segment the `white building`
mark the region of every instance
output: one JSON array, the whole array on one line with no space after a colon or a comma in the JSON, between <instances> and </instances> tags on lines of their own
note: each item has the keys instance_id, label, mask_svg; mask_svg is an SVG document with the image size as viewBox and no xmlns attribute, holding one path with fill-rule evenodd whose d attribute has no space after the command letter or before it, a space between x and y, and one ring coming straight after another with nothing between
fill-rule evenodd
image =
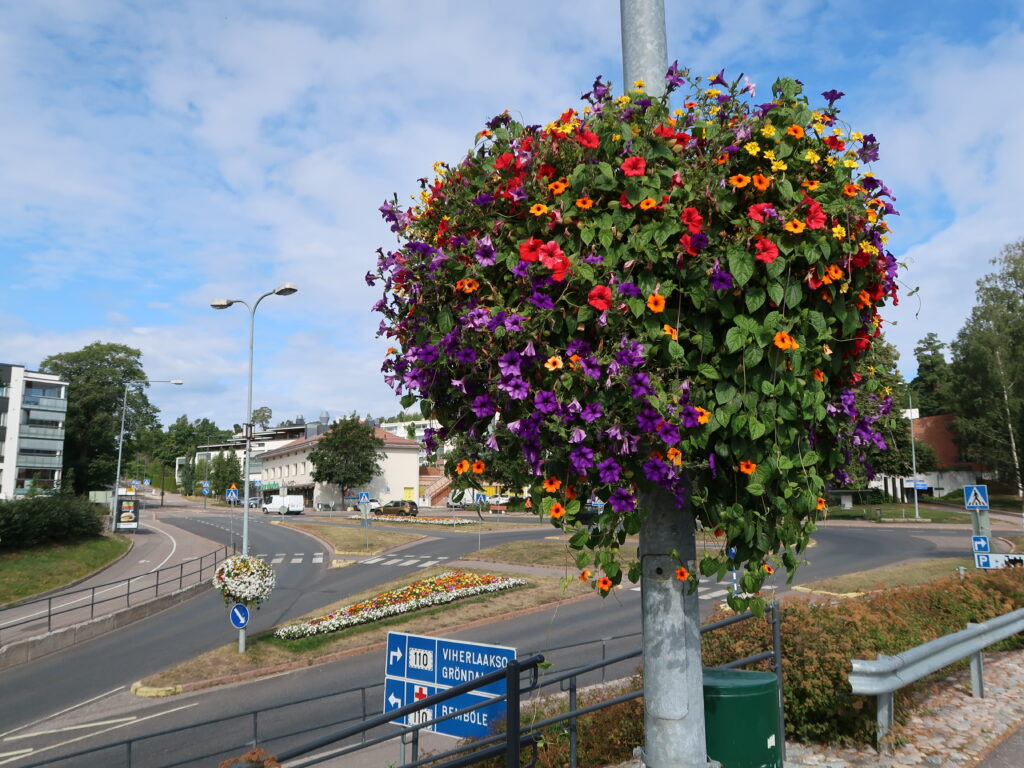
<instances>
[{"instance_id":1,"label":"white building","mask_svg":"<svg viewBox=\"0 0 1024 768\"><path fill-rule=\"evenodd\" d=\"M65 420L67 408L68 384L55 375L28 370L21 366L0 364L0 499L10 499L26 494L32 487L44 490L60 488L64 455Z\"/></svg>"},{"instance_id":2,"label":"white building","mask_svg":"<svg viewBox=\"0 0 1024 768\"><path fill-rule=\"evenodd\" d=\"M314 468L308 456L319 442L321 435L299 439L261 455L262 472L261 489L264 498L272 494L292 495L304 495L306 506L315 508L325 505L345 506L339 489L336 485L313 482L312 475ZM417 500L419 493L419 442L390 433L380 428L375 428L375 436L383 440L385 458L381 463L382 472L370 482L366 488L351 489L351 493L367 489L372 497L383 502L393 500Z\"/></svg>"},{"instance_id":3,"label":"white building","mask_svg":"<svg viewBox=\"0 0 1024 768\"><path fill-rule=\"evenodd\" d=\"M414 440L421 444L420 457L421 464L426 464L427 449L424 443L426 429L436 430L440 429L440 423L432 419L418 419L420 420L382 422L380 428L392 434ZM437 455L439 460L443 460L446 445L439 443Z\"/></svg>"}]
</instances>

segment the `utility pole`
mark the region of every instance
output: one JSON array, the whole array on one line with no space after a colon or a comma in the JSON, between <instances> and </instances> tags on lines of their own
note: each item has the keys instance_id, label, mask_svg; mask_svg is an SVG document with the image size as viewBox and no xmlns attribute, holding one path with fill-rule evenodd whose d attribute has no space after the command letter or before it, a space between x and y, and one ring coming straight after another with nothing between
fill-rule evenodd
<instances>
[{"instance_id":1,"label":"utility pole","mask_svg":"<svg viewBox=\"0 0 1024 768\"><path fill-rule=\"evenodd\" d=\"M707 764L699 622L699 606L696 592L689 594L689 583L678 580L675 574L680 559L689 572L697 574L695 522L689 502L680 507L670 492L660 489L640 495L640 504L645 513L640 533L640 555L642 570L642 616L645 731L643 761L646 768L706 768ZM620 0L624 87L628 91L636 80L644 80L646 93L655 98L664 94L664 77L668 67L664 0Z\"/></svg>"},{"instance_id":2,"label":"utility pole","mask_svg":"<svg viewBox=\"0 0 1024 768\"><path fill-rule=\"evenodd\" d=\"M914 413L912 401L912 392L908 392L908 396L910 428L910 435L912 458L912 469L914 489L914 499L915 519L919 519L918 487L917 489L918 479L916 465L916 448L914 434Z\"/></svg>"}]
</instances>

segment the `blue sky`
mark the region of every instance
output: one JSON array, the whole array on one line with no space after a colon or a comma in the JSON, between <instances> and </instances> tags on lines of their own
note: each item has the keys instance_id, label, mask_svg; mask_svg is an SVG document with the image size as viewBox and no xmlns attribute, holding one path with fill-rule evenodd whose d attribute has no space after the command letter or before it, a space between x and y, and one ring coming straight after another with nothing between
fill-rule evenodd
<instances>
[{"instance_id":1,"label":"blue sky","mask_svg":"<svg viewBox=\"0 0 1024 768\"><path fill-rule=\"evenodd\" d=\"M0 104L0 261L5 287L0 304L0 361L36 366L45 356L101 340L139 347L151 379L184 378L185 387L153 386L150 393L167 423L183 413L229 425L244 417L248 316L241 306L217 313L208 303L218 297L251 299L287 280L299 285L299 294L265 299L257 314L255 405L270 405L277 419L352 412L388 415L400 409L378 372L386 344L374 338L378 320L368 309L379 296L362 281L377 248L394 242L375 209L393 191L408 200L434 160L458 160L486 119L506 108L527 122L546 123L577 100L599 73L621 85L618 3L614 2L331 2L320 0L155 3L108 0L0 1ZM900 349L904 374L913 375L913 346L929 330L950 342L974 303L974 284L1003 245L1024 236L1019 207L1024 166L1019 127L1024 124L1024 2L894 2L872 11L867 5L803 0L739 0L713 4L667 0L669 55L699 73L747 74L765 95L776 76L799 77L812 95L833 87L848 94L839 104L852 127L880 138L882 159L872 169L894 190L901 213L890 247L909 266L904 279L921 292L885 315L897 321L887 336Z\"/></svg>"}]
</instances>

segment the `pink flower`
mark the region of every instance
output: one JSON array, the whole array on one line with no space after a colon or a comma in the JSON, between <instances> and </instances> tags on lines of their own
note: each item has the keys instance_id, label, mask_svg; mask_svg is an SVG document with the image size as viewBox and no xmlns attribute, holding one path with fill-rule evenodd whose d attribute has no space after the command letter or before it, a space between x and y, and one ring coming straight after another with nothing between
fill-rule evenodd
<instances>
[{"instance_id":1,"label":"pink flower","mask_svg":"<svg viewBox=\"0 0 1024 768\"><path fill-rule=\"evenodd\" d=\"M552 271L552 279L559 283L564 279L571 265L570 261L556 242L552 240L541 246L539 250L539 257L541 264Z\"/></svg>"}]
</instances>

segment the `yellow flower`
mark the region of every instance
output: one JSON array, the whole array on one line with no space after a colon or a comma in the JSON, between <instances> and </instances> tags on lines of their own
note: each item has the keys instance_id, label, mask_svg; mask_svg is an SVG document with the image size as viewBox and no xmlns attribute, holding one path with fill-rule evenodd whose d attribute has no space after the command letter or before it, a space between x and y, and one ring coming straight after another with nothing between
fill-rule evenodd
<instances>
[{"instance_id":1,"label":"yellow flower","mask_svg":"<svg viewBox=\"0 0 1024 768\"><path fill-rule=\"evenodd\" d=\"M634 137L638 136L640 134L641 130L639 125L635 124L631 126L631 132Z\"/></svg>"},{"instance_id":2,"label":"yellow flower","mask_svg":"<svg viewBox=\"0 0 1024 768\"><path fill-rule=\"evenodd\" d=\"M825 158L825 163L830 167L834 167L837 161L834 156L829 156Z\"/></svg>"},{"instance_id":3,"label":"yellow flower","mask_svg":"<svg viewBox=\"0 0 1024 768\"><path fill-rule=\"evenodd\" d=\"M795 219L787 222L784 226L785 229L790 232L796 234L802 233L806 229L806 224L800 220Z\"/></svg>"},{"instance_id":4,"label":"yellow flower","mask_svg":"<svg viewBox=\"0 0 1024 768\"><path fill-rule=\"evenodd\" d=\"M676 117L682 116L685 114L683 110L679 108L678 108L673 111L673 115L678 116Z\"/></svg>"},{"instance_id":5,"label":"yellow flower","mask_svg":"<svg viewBox=\"0 0 1024 768\"><path fill-rule=\"evenodd\" d=\"M843 136L843 132L841 128L834 128L832 132L834 133L832 134L838 137L842 137Z\"/></svg>"},{"instance_id":6,"label":"yellow flower","mask_svg":"<svg viewBox=\"0 0 1024 768\"><path fill-rule=\"evenodd\" d=\"M712 98L719 96L722 92L716 88L711 88L706 91L706 95Z\"/></svg>"},{"instance_id":7,"label":"yellow flower","mask_svg":"<svg viewBox=\"0 0 1024 768\"><path fill-rule=\"evenodd\" d=\"M844 227L837 224L832 229L832 234L834 238L839 240L843 239L846 235L846 231Z\"/></svg>"},{"instance_id":8,"label":"yellow flower","mask_svg":"<svg viewBox=\"0 0 1024 768\"><path fill-rule=\"evenodd\" d=\"M846 282L842 282L839 289L840 294L844 294L848 292L849 288L849 283Z\"/></svg>"},{"instance_id":9,"label":"yellow flower","mask_svg":"<svg viewBox=\"0 0 1024 768\"><path fill-rule=\"evenodd\" d=\"M621 140L621 135L619 134L613 134L612 137L612 141L616 142Z\"/></svg>"},{"instance_id":10,"label":"yellow flower","mask_svg":"<svg viewBox=\"0 0 1024 768\"><path fill-rule=\"evenodd\" d=\"M854 132L850 135L851 140L858 141L863 141L863 133L859 132Z\"/></svg>"},{"instance_id":11,"label":"yellow flower","mask_svg":"<svg viewBox=\"0 0 1024 768\"><path fill-rule=\"evenodd\" d=\"M813 112L811 115L811 119L816 122L820 122L824 117L823 113L819 112Z\"/></svg>"},{"instance_id":12,"label":"yellow flower","mask_svg":"<svg viewBox=\"0 0 1024 768\"><path fill-rule=\"evenodd\" d=\"M864 241L860 243L860 248L865 251L875 256L879 254L879 249L870 243L870 242Z\"/></svg>"},{"instance_id":13,"label":"yellow flower","mask_svg":"<svg viewBox=\"0 0 1024 768\"><path fill-rule=\"evenodd\" d=\"M789 169L786 163L780 160L772 161L771 168L772 171L783 171Z\"/></svg>"},{"instance_id":14,"label":"yellow flower","mask_svg":"<svg viewBox=\"0 0 1024 768\"><path fill-rule=\"evenodd\" d=\"M824 130L825 126L820 122L814 122L811 126L817 133L821 134Z\"/></svg>"},{"instance_id":15,"label":"yellow flower","mask_svg":"<svg viewBox=\"0 0 1024 768\"><path fill-rule=\"evenodd\" d=\"M776 128L770 123L769 123L762 127L760 131L761 135L767 138L773 137L776 133Z\"/></svg>"},{"instance_id":16,"label":"yellow flower","mask_svg":"<svg viewBox=\"0 0 1024 768\"><path fill-rule=\"evenodd\" d=\"M563 359L559 356L552 356L544 363L544 367L550 371L559 370L563 368Z\"/></svg>"},{"instance_id":17,"label":"yellow flower","mask_svg":"<svg viewBox=\"0 0 1024 768\"><path fill-rule=\"evenodd\" d=\"M744 145L744 148L750 155L755 156L760 152L760 147L758 143L754 141L750 141Z\"/></svg>"},{"instance_id":18,"label":"yellow flower","mask_svg":"<svg viewBox=\"0 0 1024 768\"><path fill-rule=\"evenodd\" d=\"M821 158L819 154L813 150L807 150L804 156L804 160L810 163L815 163L820 162Z\"/></svg>"},{"instance_id":19,"label":"yellow flower","mask_svg":"<svg viewBox=\"0 0 1024 768\"><path fill-rule=\"evenodd\" d=\"M709 113L713 115L718 114L721 108L718 104L713 106L709 108Z\"/></svg>"},{"instance_id":20,"label":"yellow flower","mask_svg":"<svg viewBox=\"0 0 1024 768\"><path fill-rule=\"evenodd\" d=\"M678 333L676 329L670 325L664 323L662 330L664 335L668 336L673 340L678 340Z\"/></svg>"},{"instance_id":21,"label":"yellow flower","mask_svg":"<svg viewBox=\"0 0 1024 768\"><path fill-rule=\"evenodd\" d=\"M646 87L645 81L642 79L638 79L634 81L633 86L636 89L640 90L644 90Z\"/></svg>"},{"instance_id":22,"label":"yellow flower","mask_svg":"<svg viewBox=\"0 0 1024 768\"><path fill-rule=\"evenodd\" d=\"M848 159L843 161L843 166L847 168L853 169L857 168L859 164L856 161Z\"/></svg>"},{"instance_id":23,"label":"yellow flower","mask_svg":"<svg viewBox=\"0 0 1024 768\"><path fill-rule=\"evenodd\" d=\"M828 344L822 344L822 351L826 357L830 357L832 355L832 351Z\"/></svg>"},{"instance_id":24,"label":"yellow flower","mask_svg":"<svg viewBox=\"0 0 1024 768\"><path fill-rule=\"evenodd\" d=\"M615 100L618 105L623 106L630 103L630 98L627 96L620 96Z\"/></svg>"},{"instance_id":25,"label":"yellow flower","mask_svg":"<svg viewBox=\"0 0 1024 768\"><path fill-rule=\"evenodd\" d=\"M767 150L763 152L763 157L768 160L773 161L777 158L773 150Z\"/></svg>"}]
</instances>

